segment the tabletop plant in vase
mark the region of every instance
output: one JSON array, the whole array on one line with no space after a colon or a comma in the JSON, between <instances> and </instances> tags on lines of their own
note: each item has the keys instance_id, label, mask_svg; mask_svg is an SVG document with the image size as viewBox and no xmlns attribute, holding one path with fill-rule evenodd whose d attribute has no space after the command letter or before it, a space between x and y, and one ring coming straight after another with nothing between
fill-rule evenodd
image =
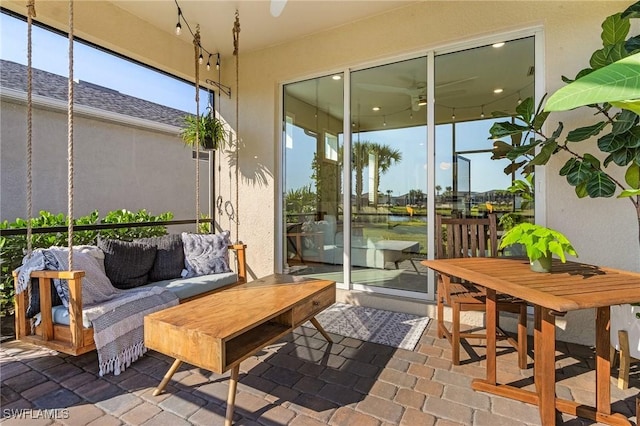
<instances>
[{"instance_id":1,"label":"tabletop plant in vase","mask_svg":"<svg viewBox=\"0 0 640 426\"><path fill-rule=\"evenodd\" d=\"M552 258L553 254L557 255L563 263L566 262L566 254L574 256L578 256L576 251L567 237L563 234L556 230L538 225L524 222L517 225L505 232L501 239L499 248L501 249L516 244L521 244L525 249L531 265L531 270L535 272L551 272Z\"/></svg>"}]
</instances>

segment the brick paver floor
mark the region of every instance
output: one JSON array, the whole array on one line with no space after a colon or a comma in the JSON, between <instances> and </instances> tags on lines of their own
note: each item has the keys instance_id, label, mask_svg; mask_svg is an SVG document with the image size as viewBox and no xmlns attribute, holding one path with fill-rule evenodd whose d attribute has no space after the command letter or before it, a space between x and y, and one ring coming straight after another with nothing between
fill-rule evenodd
<instances>
[{"instance_id":1,"label":"brick paver floor","mask_svg":"<svg viewBox=\"0 0 640 426\"><path fill-rule=\"evenodd\" d=\"M234 423L242 426L265 425L313 426L318 425L371 426L394 425L420 426L439 425L540 425L536 407L470 389L472 378L484 376L484 360L481 346L472 346L477 355L471 358L463 351L463 365L452 367L448 342L435 337L435 321L432 321L414 351L408 351L333 335L334 343L330 345L313 329L300 327L292 334L241 363ZM151 394L173 361L166 356L150 351L120 375L99 377L97 373L97 356L95 352L76 357L68 356L15 341L0 344L1 409L3 425L223 425L229 374L219 375L185 364L175 375L164 393L156 397ZM592 405L594 400L593 349L559 342L557 355L558 396ZM521 371L517 368L515 352L505 347L498 361L500 381L532 389L532 368ZM630 389L623 391L615 386L615 370L611 373L613 409L635 422L635 399L640 381L640 374L634 365ZM591 421L564 415L564 425L591 425Z\"/></svg>"}]
</instances>

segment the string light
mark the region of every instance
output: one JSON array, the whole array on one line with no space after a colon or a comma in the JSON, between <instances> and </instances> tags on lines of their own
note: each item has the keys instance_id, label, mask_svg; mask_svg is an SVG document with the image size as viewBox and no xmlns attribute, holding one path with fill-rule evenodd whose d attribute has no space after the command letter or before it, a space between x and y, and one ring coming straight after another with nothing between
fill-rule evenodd
<instances>
[{"instance_id":1,"label":"string light","mask_svg":"<svg viewBox=\"0 0 640 426\"><path fill-rule=\"evenodd\" d=\"M204 54L206 53L208 56L206 67L209 72L211 69L211 65L210 58L215 54L217 59L216 64L216 70L220 69L220 53L212 53L208 50L204 48L200 42L198 42L198 46L200 50L200 53L198 59L198 64L203 64L204 60ZM181 23L184 22L191 35L195 38L195 35L183 13L179 5L177 0L174 0L178 11L178 20L176 25L175 30L176 35L181 35L182 31L182 27Z\"/></svg>"},{"instance_id":2,"label":"string light","mask_svg":"<svg viewBox=\"0 0 640 426\"><path fill-rule=\"evenodd\" d=\"M386 120L386 116L383 116L383 126L386 126L387 125Z\"/></svg>"},{"instance_id":3,"label":"string light","mask_svg":"<svg viewBox=\"0 0 640 426\"><path fill-rule=\"evenodd\" d=\"M518 98L517 103L519 106L522 102L521 95L520 96L520 91L518 91Z\"/></svg>"},{"instance_id":4,"label":"string light","mask_svg":"<svg viewBox=\"0 0 640 426\"><path fill-rule=\"evenodd\" d=\"M181 21L181 17L182 13L180 8L178 6L178 20L177 22L175 31L178 36L181 34L181 28L182 30Z\"/></svg>"},{"instance_id":5,"label":"string light","mask_svg":"<svg viewBox=\"0 0 640 426\"><path fill-rule=\"evenodd\" d=\"M454 122L455 120L455 108L452 108L452 117L451 117Z\"/></svg>"},{"instance_id":6,"label":"string light","mask_svg":"<svg viewBox=\"0 0 640 426\"><path fill-rule=\"evenodd\" d=\"M482 105L481 108L481 113L480 117L483 118L485 117L484 110L484 105Z\"/></svg>"}]
</instances>

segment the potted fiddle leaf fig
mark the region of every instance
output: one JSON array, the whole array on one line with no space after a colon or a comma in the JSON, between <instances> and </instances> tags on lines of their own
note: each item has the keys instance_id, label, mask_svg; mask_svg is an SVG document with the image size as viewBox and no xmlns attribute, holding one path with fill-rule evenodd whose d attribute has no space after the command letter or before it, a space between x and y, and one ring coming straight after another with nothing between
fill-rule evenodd
<instances>
[{"instance_id":1,"label":"potted fiddle leaf fig","mask_svg":"<svg viewBox=\"0 0 640 426\"><path fill-rule=\"evenodd\" d=\"M184 120L185 126L179 134L186 146L195 147L196 143L196 129L198 129L198 136L201 148L205 150L213 150L221 148L226 145L226 135L223 123L211 113L210 109L198 117L194 115L185 115Z\"/></svg>"},{"instance_id":2,"label":"potted fiddle leaf fig","mask_svg":"<svg viewBox=\"0 0 640 426\"><path fill-rule=\"evenodd\" d=\"M501 249L514 244L520 244L525 247L527 255L529 259L532 270L536 272L551 272L552 255L556 254L564 264L566 261L565 253L574 256L578 256L576 251L566 236L558 231L538 225L524 222L517 225L510 229L502 236L499 248Z\"/></svg>"}]
</instances>

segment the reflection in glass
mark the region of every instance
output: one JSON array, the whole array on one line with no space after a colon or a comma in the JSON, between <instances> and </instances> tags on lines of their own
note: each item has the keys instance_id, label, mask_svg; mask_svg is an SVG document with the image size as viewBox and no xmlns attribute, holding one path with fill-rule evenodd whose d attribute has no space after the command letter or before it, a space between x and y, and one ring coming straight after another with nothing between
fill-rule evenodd
<instances>
[{"instance_id":1,"label":"reflection in glass","mask_svg":"<svg viewBox=\"0 0 640 426\"><path fill-rule=\"evenodd\" d=\"M350 259L352 282L364 286L426 293L426 279L419 273L420 261L426 253L427 220L426 201L427 184L426 179L427 152L426 137L426 57L419 58L353 72L351 76L352 166L352 210Z\"/></svg>"}]
</instances>

